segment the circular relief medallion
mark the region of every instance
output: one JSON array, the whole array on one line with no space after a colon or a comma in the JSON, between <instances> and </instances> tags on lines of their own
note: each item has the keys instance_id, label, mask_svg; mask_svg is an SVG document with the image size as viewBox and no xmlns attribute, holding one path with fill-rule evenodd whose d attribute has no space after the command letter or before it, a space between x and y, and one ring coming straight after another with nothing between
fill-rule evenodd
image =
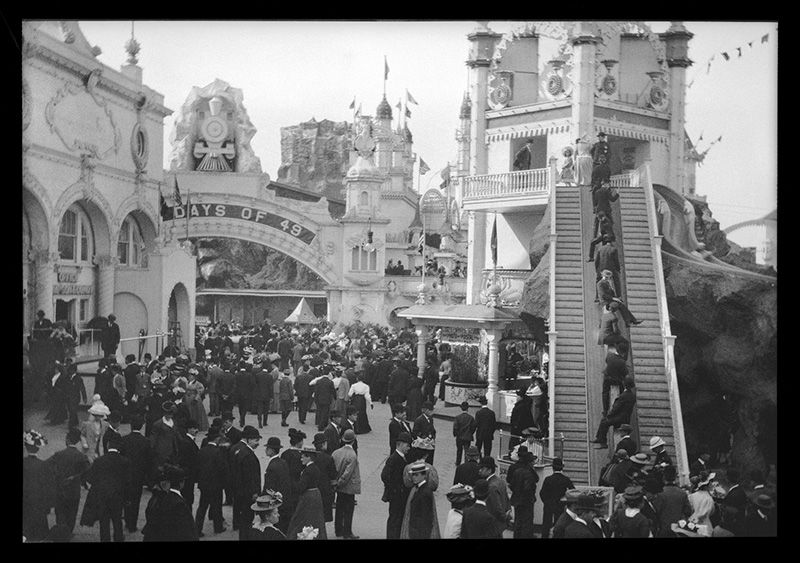
<instances>
[{"instance_id":1,"label":"circular relief medallion","mask_svg":"<svg viewBox=\"0 0 800 563\"><path fill-rule=\"evenodd\" d=\"M615 78L611 75L606 75L602 81L601 88L604 94L608 95L612 95L616 92L617 88L617 82Z\"/></svg>"},{"instance_id":2,"label":"circular relief medallion","mask_svg":"<svg viewBox=\"0 0 800 563\"><path fill-rule=\"evenodd\" d=\"M211 116L203 123L202 130L204 137L207 142L220 142L224 140L228 132L228 127L224 120L217 116Z\"/></svg>"},{"instance_id":3,"label":"circular relief medallion","mask_svg":"<svg viewBox=\"0 0 800 563\"><path fill-rule=\"evenodd\" d=\"M504 107L508 104L511 96L511 91L509 85L503 84L493 90L491 94L491 100L495 106Z\"/></svg>"},{"instance_id":4,"label":"circular relief medallion","mask_svg":"<svg viewBox=\"0 0 800 563\"><path fill-rule=\"evenodd\" d=\"M556 96L563 92L563 79L556 74L551 74L548 78L547 82L546 87L547 92L552 96Z\"/></svg>"},{"instance_id":5,"label":"circular relief medallion","mask_svg":"<svg viewBox=\"0 0 800 563\"><path fill-rule=\"evenodd\" d=\"M662 109L666 106L667 100L666 93L663 88L657 85L651 87L649 95L650 106L655 109Z\"/></svg>"}]
</instances>

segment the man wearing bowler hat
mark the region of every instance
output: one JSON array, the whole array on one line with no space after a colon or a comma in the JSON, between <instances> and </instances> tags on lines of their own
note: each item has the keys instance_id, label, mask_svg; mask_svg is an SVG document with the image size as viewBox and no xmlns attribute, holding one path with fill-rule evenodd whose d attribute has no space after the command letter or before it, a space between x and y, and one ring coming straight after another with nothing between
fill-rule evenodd
<instances>
[{"instance_id":1,"label":"man wearing bowler hat","mask_svg":"<svg viewBox=\"0 0 800 563\"><path fill-rule=\"evenodd\" d=\"M553 473L545 478L542 484L539 495L543 505L542 538L548 538L550 530L553 526L554 522L560 517L563 511L562 497L566 494L566 491L574 488L572 481L562 472L564 466L562 458L554 458L552 464Z\"/></svg>"},{"instance_id":2,"label":"man wearing bowler hat","mask_svg":"<svg viewBox=\"0 0 800 563\"><path fill-rule=\"evenodd\" d=\"M359 463L357 455L352 446L355 439L355 434L353 430L349 429L342 434L342 446L333 452L333 461L335 465L337 474L335 485L337 495L336 500L335 531L336 536L348 539L359 539L353 534L352 525L355 504L355 495L361 494L361 483Z\"/></svg>"},{"instance_id":3,"label":"man wearing bowler hat","mask_svg":"<svg viewBox=\"0 0 800 563\"><path fill-rule=\"evenodd\" d=\"M177 409L175 403L169 400L163 402L161 406L162 416L159 420L155 421L152 426L152 431L149 437L150 441L154 467L158 467L166 463L177 464L178 444L180 439L179 430L174 420L174 415Z\"/></svg>"},{"instance_id":4,"label":"man wearing bowler hat","mask_svg":"<svg viewBox=\"0 0 800 563\"><path fill-rule=\"evenodd\" d=\"M514 508L514 538L534 538L533 516L536 488L538 477L532 466L536 456L529 452L523 444L518 451L518 461L509 468L507 477L508 486L511 491L510 503Z\"/></svg>"},{"instance_id":5,"label":"man wearing bowler hat","mask_svg":"<svg viewBox=\"0 0 800 563\"><path fill-rule=\"evenodd\" d=\"M581 494L575 501L571 509L576 515L574 519L565 527L563 537L566 539L589 539L597 537L597 532L595 531L594 518L600 514L601 508L600 503L593 496L586 494Z\"/></svg>"},{"instance_id":6,"label":"man wearing bowler hat","mask_svg":"<svg viewBox=\"0 0 800 563\"><path fill-rule=\"evenodd\" d=\"M488 482L483 477L475 482L474 490L475 502L470 506L464 509L463 513L460 538L467 539L485 538L498 539L502 538L502 531L498 532L494 518L489 511L487 505L487 499L490 493Z\"/></svg>"},{"instance_id":7,"label":"man wearing bowler hat","mask_svg":"<svg viewBox=\"0 0 800 563\"><path fill-rule=\"evenodd\" d=\"M277 525L280 530L285 534L296 504L296 499L293 495L289 465L279 454L282 448L281 440L275 436L268 438L265 448L267 459L265 468L263 492L271 490L282 494L283 503L279 509L280 519Z\"/></svg>"},{"instance_id":8,"label":"man wearing bowler hat","mask_svg":"<svg viewBox=\"0 0 800 563\"><path fill-rule=\"evenodd\" d=\"M632 428L630 424L625 423L619 426L619 430L623 435L617 444L615 451L624 450L626 451L629 457L637 453L638 449L635 442L631 436Z\"/></svg>"},{"instance_id":9,"label":"man wearing bowler hat","mask_svg":"<svg viewBox=\"0 0 800 563\"><path fill-rule=\"evenodd\" d=\"M103 351L104 357L114 356L120 341L120 331L119 326L116 322L116 317L113 313L108 315L107 324L102 328L101 337L101 347Z\"/></svg>"},{"instance_id":10,"label":"man wearing bowler hat","mask_svg":"<svg viewBox=\"0 0 800 563\"><path fill-rule=\"evenodd\" d=\"M479 464L479 474L481 478L486 479L489 487L489 494L486 499L487 508L489 512L493 517L495 522L496 534L500 537L506 528L511 515L511 509L509 501L506 482L496 474L497 467L494 458L490 457L483 457Z\"/></svg>"},{"instance_id":11,"label":"man wearing bowler hat","mask_svg":"<svg viewBox=\"0 0 800 563\"><path fill-rule=\"evenodd\" d=\"M514 170L529 170L531 167L533 140L534 139L528 138L522 148L518 150L514 157L513 166Z\"/></svg>"},{"instance_id":12,"label":"man wearing bowler hat","mask_svg":"<svg viewBox=\"0 0 800 563\"><path fill-rule=\"evenodd\" d=\"M422 414L415 419L413 429L413 435L418 438L427 438L431 440L435 448L436 428L435 430L432 416L433 412L433 404L427 401L422 404ZM431 449L427 455L425 461L432 465L434 456L435 449Z\"/></svg>"},{"instance_id":13,"label":"man wearing bowler hat","mask_svg":"<svg viewBox=\"0 0 800 563\"><path fill-rule=\"evenodd\" d=\"M454 485L460 483L472 487L479 478L479 467L478 462L480 458L480 452L476 446L469 446L466 450L465 456L466 458L465 462L456 467L454 478Z\"/></svg>"},{"instance_id":14,"label":"man wearing bowler hat","mask_svg":"<svg viewBox=\"0 0 800 563\"><path fill-rule=\"evenodd\" d=\"M770 537L777 536L777 524L774 513L775 503L771 496L763 493L753 495L750 500L751 503L747 511L744 527L745 532L744 535L748 537Z\"/></svg>"},{"instance_id":15,"label":"man wearing bowler hat","mask_svg":"<svg viewBox=\"0 0 800 563\"><path fill-rule=\"evenodd\" d=\"M406 457L409 452L413 438L408 432L401 432L396 439L396 449L387 459L381 474L381 480L384 485L383 501L389 503L389 514L387 522L387 539L399 539L400 535L405 507L409 491L404 485L403 474L404 469L408 462Z\"/></svg>"},{"instance_id":16,"label":"man wearing bowler hat","mask_svg":"<svg viewBox=\"0 0 800 563\"><path fill-rule=\"evenodd\" d=\"M252 426L248 425L243 428L241 442L245 445L234 452L233 468L234 478L233 483L234 487L233 517L235 526L239 532L239 540L245 539L253 519L253 514L250 506L255 500L261 491L261 474L260 463L255 453L261 438L260 432Z\"/></svg>"},{"instance_id":17,"label":"man wearing bowler hat","mask_svg":"<svg viewBox=\"0 0 800 563\"><path fill-rule=\"evenodd\" d=\"M494 433L497 427L496 416L494 412L487 405L488 401L484 395L477 399L481 406L475 414L475 445L480 452L481 449L484 456L490 456L491 452Z\"/></svg>"},{"instance_id":18,"label":"man wearing bowler hat","mask_svg":"<svg viewBox=\"0 0 800 563\"><path fill-rule=\"evenodd\" d=\"M142 530L144 542L154 541L158 542L177 541L198 541L198 536L196 526L190 508L179 492L186 474L180 467L170 464L165 464L158 469L155 489L146 509L146 524Z\"/></svg>"},{"instance_id":19,"label":"man wearing bowler hat","mask_svg":"<svg viewBox=\"0 0 800 563\"><path fill-rule=\"evenodd\" d=\"M195 522L199 538L204 536L203 527L207 510L213 523L215 535L226 531L222 513L223 491L224 484L229 481L229 465L224 444L228 443L228 438L217 430L212 428L209 432L209 439L197 455L196 465L197 471L197 484L200 491L199 504L195 516Z\"/></svg>"},{"instance_id":20,"label":"man wearing bowler hat","mask_svg":"<svg viewBox=\"0 0 800 563\"><path fill-rule=\"evenodd\" d=\"M609 151L609 146L607 142L607 135L603 131L597 134L597 141L591 148L591 154L593 162L593 166L591 180L591 184L593 189L601 184L603 181L610 180Z\"/></svg>"}]
</instances>

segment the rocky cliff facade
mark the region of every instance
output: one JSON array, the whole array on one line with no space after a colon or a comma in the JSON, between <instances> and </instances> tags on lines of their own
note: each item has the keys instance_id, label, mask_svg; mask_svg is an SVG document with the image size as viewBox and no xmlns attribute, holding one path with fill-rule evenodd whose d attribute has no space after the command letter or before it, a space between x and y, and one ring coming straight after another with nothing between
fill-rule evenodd
<instances>
[{"instance_id":1,"label":"rocky cliff facade","mask_svg":"<svg viewBox=\"0 0 800 563\"><path fill-rule=\"evenodd\" d=\"M298 125L281 128L281 155L282 163L278 171L278 181L301 186L308 190L341 200L345 199L343 179L350 165L349 160L351 145L351 124L344 122L335 122L325 119L319 122L313 119Z\"/></svg>"}]
</instances>

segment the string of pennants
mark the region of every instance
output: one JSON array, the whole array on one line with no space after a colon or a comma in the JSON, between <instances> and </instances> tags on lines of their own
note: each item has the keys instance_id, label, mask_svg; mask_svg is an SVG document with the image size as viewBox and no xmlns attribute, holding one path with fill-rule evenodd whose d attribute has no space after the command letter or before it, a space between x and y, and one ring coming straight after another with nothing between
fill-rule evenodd
<instances>
[{"instance_id":1,"label":"string of pennants","mask_svg":"<svg viewBox=\"0 0 800 563\"><path fill-rule=\"evenodd\" d=\"M744 46L740 46L733 49L714 54L705 62L705 74L708 75L711 69L712 63L716 60L718 55L725 61L729 61L735 53L736 58L741 58L743 53ZM771 34L768 33L761 36L760 40L760 44L768 43ZM749 49L752 49L757 40L755 39L746 43ZM696 78L695 76L687 85L687 89L691 88Z\"/></svg>"}]
</instances>

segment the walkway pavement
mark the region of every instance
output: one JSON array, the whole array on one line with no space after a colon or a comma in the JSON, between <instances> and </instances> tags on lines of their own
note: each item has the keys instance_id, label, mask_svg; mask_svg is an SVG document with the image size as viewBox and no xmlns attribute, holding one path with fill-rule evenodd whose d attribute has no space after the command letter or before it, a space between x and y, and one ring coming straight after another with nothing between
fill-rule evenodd
<instances>
[{"instance_id":1,"label":"walkway pavement","mask_svg":"<svg viewBox=\"0 0 800 563\"><path fill-rule=\"evenodd\" d=\"M388 425L391 415L388 404L376 403L368 415L372 432L358 436L360 470L362 482L362 494L356 497L357 502L353 526L354 533L364 539L386 539L385 528L389 505L381 501L383 490L380 474L388 454ZM438 436L434 464L439 474L440 486L435 496L440 528L443 529L450 506L444 493L452 485L455 468L455 442L452 436L452 417L461 410L457 407L441 407L434 414ZM46 411L40 408L32 408L23 413L24 429L36 428L46 436L48 443L40 452L40 458L45 459L65 446L66 424L55 426L47 425L43 420ZM262 445L256 452L263 468L267 461L263 445L270 436L278 436L284 444L288 444L288 428L280 426L280 415L274 414L269 417L269 426L261 430ZM207 521L201 541L238 540L238 532L233 532L230 525L232 521L232 507L225 506L222 511L229 530L216 536L213 532L211 523ZM89 528L76 525L72 542L99 542L99 527ZM292 412L287 420L291 427L302 429L308 436L306 443L310 443L316 430L313 424L313 413L309 414L306 425L299 425L296 412ZM144 510L151 495L146 489L142 498L138 527L139 531L145 524ZM125 541L142 541L141 532L130 534L125 532ZM248 414L245 423L257 426L256 415ZM328 538L334 538L333 523L327 523ZM125 424L119 429L123 435L130 431L129 425ZM79 510L80 515L86 495L84 489ZM56 524L52 511L49 517L51 527ZM195 493L195 510L199 501L199 494ZM204 436L202 432L197 438L198 445ZM83 412L78 414L83 421L87 415Z\"/></svg>"}]
</instances>

